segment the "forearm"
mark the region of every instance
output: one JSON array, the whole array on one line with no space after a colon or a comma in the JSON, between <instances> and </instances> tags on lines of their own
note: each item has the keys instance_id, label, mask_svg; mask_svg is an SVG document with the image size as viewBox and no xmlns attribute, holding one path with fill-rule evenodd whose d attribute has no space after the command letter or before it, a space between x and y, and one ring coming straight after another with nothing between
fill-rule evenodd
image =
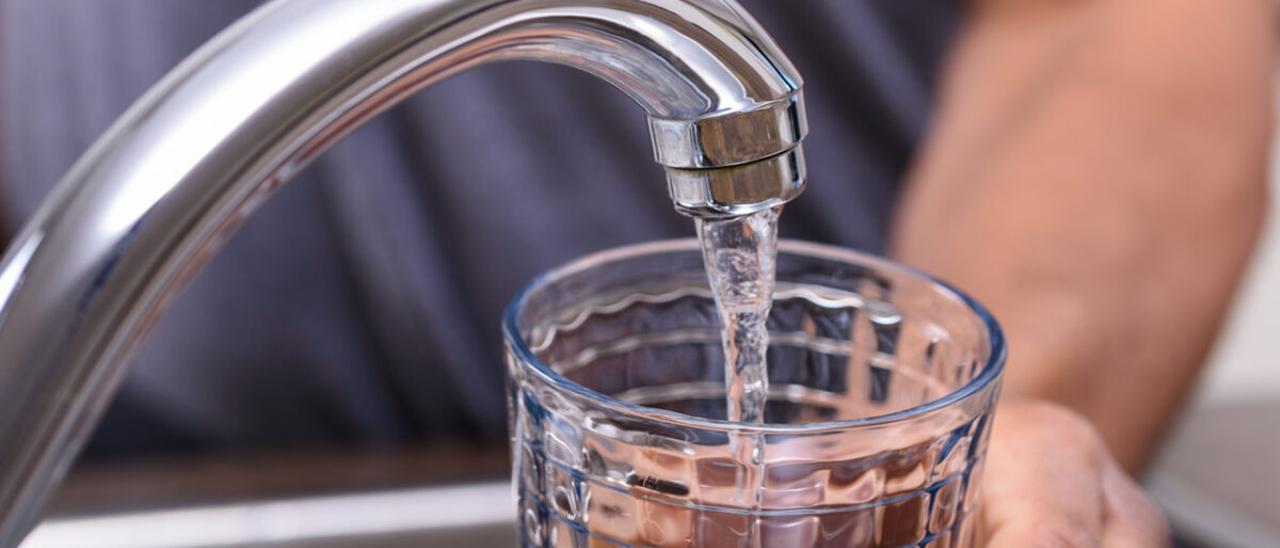
<instances>
[{"instance_id":1,"label":"forearm","mask_svg":"<svg viewBox=\"0 0 1280 548\"><path fill-rule=\"evenodd\" d=\"M1011 353L1005 393L1043 398L1066 404L1092 419L1123 464L1132 470L1139 467L1188 390L1208 350L1257 235L1263 215L1273 67L1273 10L1265 0L1079 0L1072 2L1021 2L1011 0L982 2L952 61L934 128L904 196L892 245L897 256L966 288L991 307L1009 334Z\"/></svg>"}]
</instances>

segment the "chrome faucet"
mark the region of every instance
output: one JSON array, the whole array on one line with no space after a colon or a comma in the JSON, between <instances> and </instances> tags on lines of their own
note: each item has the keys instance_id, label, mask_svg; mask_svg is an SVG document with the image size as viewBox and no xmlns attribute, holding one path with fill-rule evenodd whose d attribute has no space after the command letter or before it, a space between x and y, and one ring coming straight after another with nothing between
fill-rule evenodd
<instances>
[{"instance_id":1,"label":"chrome faucet","mask_svg":"<svg viewBox=\"0 0 1280 548\"><path fill-rule=\"evenodd\" d=\"M800 142L806 132L800 77L769 36L732 0L275 0L235 24L191 56L143 97L77 163L8 248L0 268L0 547L16 546L37 520L45 500L69 467L124 377L128 358L168 304L253 209L311 160L360 124L425 86L477 64L500 60L540 60L581 68L615 85L642 106L647 113L656 160L666 168L668 191L677 209L692 216L737 216L784 203L801 193L806 179Z\"/></svg>"}]
</instances>

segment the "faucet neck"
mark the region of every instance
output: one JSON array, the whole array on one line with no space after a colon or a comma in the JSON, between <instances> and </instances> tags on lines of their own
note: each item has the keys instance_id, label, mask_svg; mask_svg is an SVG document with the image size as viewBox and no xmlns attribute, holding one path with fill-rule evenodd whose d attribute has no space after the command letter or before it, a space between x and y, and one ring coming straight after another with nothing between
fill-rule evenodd
<instances>
[{"instance_id":1,"label":"faucet neck","mask_svg":"<svg viewBox=\"0 0 1280 548\"><path fill-rule=\"evenodd\" d=\"M509 59L540 60L577 67L609 81L636 100L648 112L657 160L667 168L669 190L679 209L695 215L734 215L773 206L797 195L803 187L803 160L798 145L805 132L799 76L766 33L731 0L275 0L237 23L190 57L142 98L81 158L10 246L0 272L0 547L15 546L36 520L44 500L74 459L123 377L127 358L175 295L256 206L312 159L361 123L435 81L484 62Z\"/></svg>"}]
</instances>

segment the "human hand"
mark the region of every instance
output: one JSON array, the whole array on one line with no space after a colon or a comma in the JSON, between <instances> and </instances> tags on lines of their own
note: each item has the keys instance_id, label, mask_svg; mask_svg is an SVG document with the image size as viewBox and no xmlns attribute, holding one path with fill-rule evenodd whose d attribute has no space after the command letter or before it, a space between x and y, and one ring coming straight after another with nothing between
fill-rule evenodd
<instances>
[{"instance_id":1,"label":"human hand","mask_svg":"<svg viewBox=\"0 0 1280 548\"><path fill-rule=\"evenodd\" d=\"M1167 524L1158 508L1117 464L1093 426L1075 412L1055 404L1033 400L1008 400L1000 403L989 447L982 496L982 523L987 546L994 548L1057 547L1096 547L1117 548L1170 546L1170 536Z\"/></svg>"}]
</instances>

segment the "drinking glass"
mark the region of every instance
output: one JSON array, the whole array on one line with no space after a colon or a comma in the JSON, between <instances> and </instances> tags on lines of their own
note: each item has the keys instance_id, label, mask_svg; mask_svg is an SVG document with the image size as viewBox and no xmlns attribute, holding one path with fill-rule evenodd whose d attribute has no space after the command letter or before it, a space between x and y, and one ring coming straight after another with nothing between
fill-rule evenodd
<instances>
[{"instance_id":1,"label":"drinking glass","mask_svg":"<svg viewBox=\"0 0 1280 548\"><path fill-rule=\"evenodd\" d=\"M962 547L973 543L979 483L1006 351L998 325L978 303L948 285L893 262L833 247L785 240L779 248L775 302L769 319L768 400L763 424L727 423L720 321L706 278L698 243L692 239L650 243L596 253L538 277L516 296L504 317L513 475L519 510L519 536L522 546L764 546L797 547L903 546Z\"/></svg>"}]
</instances>

